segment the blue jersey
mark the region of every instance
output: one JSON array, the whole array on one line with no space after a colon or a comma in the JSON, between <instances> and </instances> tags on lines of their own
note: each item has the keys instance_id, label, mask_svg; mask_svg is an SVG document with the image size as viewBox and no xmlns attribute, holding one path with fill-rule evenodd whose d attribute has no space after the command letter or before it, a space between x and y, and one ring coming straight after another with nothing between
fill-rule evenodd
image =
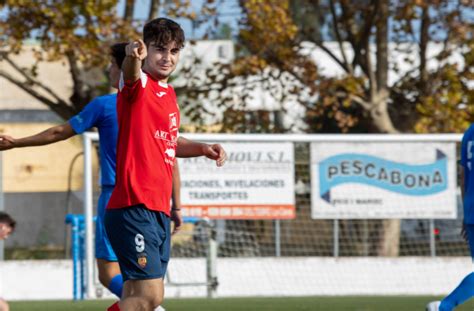
<instances>
[{"instance_id":1,"label":"blue jersey","mask_svg":"<svg viewBox=\"0 0 474 311\"><path fill-rule=\"evenodd\" d=\"M70 125L77 134L81 134L92 127L97 127L99 132L100 140L101 178L101 186L115 186L116 158L116 150L118 131L116 104L117 94L111 94L102 96L96 98L85 107L80 113L69 120Z\"/></svg>"},{"instance_id":2,"label":"blue jersey","mask_svg":"<svg viewBox=\"0 0 474 311\"><path fill-rule=\"evenodd\" d=\"M464 133L462 141L461 150L461 156L460 163L463 167L464 171L464 199L463 203L464 207L464 223L469 224L474 224L474 159L473 155L474 149L474 125L471 125L468 130Z\"/></svg>"}]
</instances>

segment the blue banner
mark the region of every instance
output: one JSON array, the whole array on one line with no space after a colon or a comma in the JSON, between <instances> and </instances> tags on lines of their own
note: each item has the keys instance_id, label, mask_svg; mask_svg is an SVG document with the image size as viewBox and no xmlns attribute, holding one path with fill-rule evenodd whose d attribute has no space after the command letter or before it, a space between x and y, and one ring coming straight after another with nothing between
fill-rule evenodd
<instances>
[{"instance_id":1,"label":"blue banner","mask_svg":"<svg viewBox=\"0 0 474 311\"><path fill-rule=\"evenodd\" d=\"M339 154L328 158L319 163L319 178L320 196L325 200L330 202L330 189L338 185L348 183L354 183L365 184L384 189L390 191L408 195L417 196L431 195L446 190L448 186L447 173L447 157L442 151L437 150L436 155L436 159L432 164L414 165L400 163L369 155L352 153Z\"/></svg>"}]
</instances>

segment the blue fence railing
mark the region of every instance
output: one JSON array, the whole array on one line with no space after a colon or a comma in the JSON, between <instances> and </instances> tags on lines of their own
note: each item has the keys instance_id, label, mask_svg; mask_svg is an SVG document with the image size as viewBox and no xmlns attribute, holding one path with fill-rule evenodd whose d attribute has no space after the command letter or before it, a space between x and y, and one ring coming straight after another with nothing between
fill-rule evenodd
<instances>
[{"instance_id":1,"label":"blue fence railing","mask_svg":"<svg viewBox=\"0 0 474 311\"><path fill-rule=\"evenodd\" d=\"M71 225L71 254L73 262L73 300L81 300L85 299L86 288L85 253L85 228L84 215L80 214L67 214L65 220L66 224ZM95 216L94 219L95 222Z\"/></svg>"}]
</instances>

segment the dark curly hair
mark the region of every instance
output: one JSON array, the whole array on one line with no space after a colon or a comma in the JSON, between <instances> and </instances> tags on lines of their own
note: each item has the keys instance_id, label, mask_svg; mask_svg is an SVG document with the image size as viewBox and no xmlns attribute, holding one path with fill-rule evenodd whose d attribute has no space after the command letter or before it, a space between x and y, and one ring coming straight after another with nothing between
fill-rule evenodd
<instances>
[{"instance_id":1,"label":"dark curly hair","mask_svg":"<svg viewBox=\"0 0 474 311\"><path fill-rule=\"evenodd\" d=\"M179 24L169 19L165 18L156 18L146 23L143 30L143 40L147 47L152 43L157 46L167 46L171 42L175 42L177 48L181 49L184 47L185 37L183 30Z\"/></svg>"},{"instance_id":2,"label":"dark curly hair","mask_svg":"<svg viewBox=\"0 0 474 311\"><path fill-rule=\"evenodd\" d=\"M128 44L128 42L119 42L121 43L116 43L110 46L110 54L111 56L115 61L119 68L121 68L126 55L126 49L125 49Z\"/></svg>"},{"instance_id":3,"label":"dark curly hair","mask_svg":"<svg viewBox=\"0 0 474 311\"><path fill-rule=\"evenodd\" d=\"M16 226L16 221L8 214L4 212L0 212L0 223L3 223L9 225L12 229L13 232Z\"/></svg>"}]
</instances>

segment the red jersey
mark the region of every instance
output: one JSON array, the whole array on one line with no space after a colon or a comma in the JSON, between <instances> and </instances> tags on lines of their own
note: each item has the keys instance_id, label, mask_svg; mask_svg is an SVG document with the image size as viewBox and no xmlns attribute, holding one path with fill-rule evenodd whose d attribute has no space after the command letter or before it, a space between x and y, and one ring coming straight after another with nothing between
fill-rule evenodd
<instances>
[{"instance_id":1,"label":"red jersey","mask_svg":"<svg viewBox=\"0 0 474 311\"><path fill-rule=\"evenodd\" d=\"M170 214L170 201L172 189L172 176L177 144L180 118L176 95L171 85L154 80L148 73L141 72L141 78L131 86L126 86L121 78L117 100L117 113L119 128L117 147L116 182L114 190L106 209L122 208L144 203L147 209L163 212L168 215Z\"/></svg>"}]
</instances>

